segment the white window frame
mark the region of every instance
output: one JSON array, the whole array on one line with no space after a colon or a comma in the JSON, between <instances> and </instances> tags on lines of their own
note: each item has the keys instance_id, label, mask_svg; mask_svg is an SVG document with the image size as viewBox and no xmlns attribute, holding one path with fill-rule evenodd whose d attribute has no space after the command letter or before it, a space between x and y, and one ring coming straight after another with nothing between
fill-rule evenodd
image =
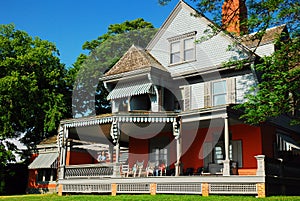
<instances>
[{"instance_id":1,"label":"white window frame","mask_svg":"<svg viewBox=\"0 0 300 201\"><path fill-rule=\"evenodd\" d=\"M213 107L216 106L222 105L226 105L228 102L228 93L227 80L225 79L221 79L223 80L214 81L212 82L211 87L211 94L212 100L211 100L212 102L211 103ZM219 93L214 93L214 84L218 83L222 83L221 82L226 84L224 84L225 88L225 92ZM215 104L215 97L218 96L224 96L225 98L225 103L223 104Z\"/></svg>"},{"instance_id":2,"label":"white window frame","mask_svg":"<svg viewBox=\"0 0 300 201\"><path fill-rule=\"evenodd\" d=\"M169 61L170 65L182 64L180 63L195 61L196 59L196 46L195 39L196 31L192 32L191 32L177 36L168 39L169 43L170 60ZM185 46L185 42L188 40L193 40L193 48L190 48L186 49ZM193 49L192 58L188 59L185 58L185 54L187 50L188 51ZM173 52L172 47L175 43L179 43L179 51L177 51ZM179 61L175 60L177 61L173 62L173 55L179 53Z\"/></svg>"},{"instance_id":3,"label":"white window frame","mask_svg":"<svg viewBox=\"0 0 300 201\"><path fill-rule=\"evenodd\" d=\"M38 172L36 180L37 180L37 183L50 182L55 182L57 178L57 169L49 168L44 168L42 169L38 169ZM50 180L47 180L46 177L47 174L50 175Z\"/></svg>"}]
</instances>

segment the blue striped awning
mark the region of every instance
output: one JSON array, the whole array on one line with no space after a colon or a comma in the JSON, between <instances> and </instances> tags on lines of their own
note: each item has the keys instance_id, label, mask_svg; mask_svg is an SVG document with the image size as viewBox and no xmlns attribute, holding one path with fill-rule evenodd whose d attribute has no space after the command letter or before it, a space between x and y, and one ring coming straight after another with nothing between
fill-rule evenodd
<instances>
[{"instance_id":1,"label":"blue striped awning","mask_svg":"<svg viewBox=\"0 0 300 201\"><path fill-rule=\"evenodd\" d=\"M125 83L117 84L115 88L111 91L107 97L108 100L121 98L128 97L132 96L137 95L143 94L150 93L154 94L153 84L151 82L150 84L148 80L144 80L146 81L141 81Z\"/></svg>"},{"instance_id":2,"label":"blue striped awning","mask_svg":"<svg viewBox=\"0 0 300 201\"><path fill-rule=\"evenodd\" d=\"M35 159L28 167L30 169L34 169L51 168L57 168L57 163L58 153L48 153L46 154L41 154L36 158Z\"/></svg>"}]
</instances>

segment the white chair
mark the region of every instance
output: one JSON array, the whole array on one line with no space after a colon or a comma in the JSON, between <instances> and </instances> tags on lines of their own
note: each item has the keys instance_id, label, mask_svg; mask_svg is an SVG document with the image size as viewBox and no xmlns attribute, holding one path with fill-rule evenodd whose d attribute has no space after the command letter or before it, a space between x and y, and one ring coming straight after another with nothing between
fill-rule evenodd
<instances>
[{"instance_id":1,"label":"white chair","mask_svg":"<svg viewBox=\"0 0 300 201\"><path fill-rule=\"evenodd\" d=\"M128 177L130 173L130 169L128 164L122 164L121 167L121 176L124 177Z\"/></svg>"},{"instance_id":2,"label":"white chair","mask_svg":"<svg viewBox=\"0 0 300 201\"><path fill-rule=\"evenodd\" d=\"M155 162L151 162L149 160L146 168L146 174L147 178L150 174L153 175L154 175L155 167Z\"/></svg>"},{"instance_id":3,"label":"white chair","mask_svg":"<svg viewBox=\"0 0 300 201\"><path fill-rule=\"evenodd\" d=\"M141 162L137 161L136 164L136 172L134 172L134 176L135 178L137 171L138 173L138 177L140 177L143 169L144 163L144 161Z\"/></svg>"}]
</instances>

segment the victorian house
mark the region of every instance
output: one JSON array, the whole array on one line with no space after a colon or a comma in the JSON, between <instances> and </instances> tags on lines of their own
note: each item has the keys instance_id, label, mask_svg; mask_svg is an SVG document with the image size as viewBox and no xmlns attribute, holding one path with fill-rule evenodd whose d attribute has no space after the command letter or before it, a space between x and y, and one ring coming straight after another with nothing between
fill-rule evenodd
<instances>
[{"instance_id":1,"label":"victorian house","mask_svg":"<svg viewBox=\"0 0 300 201\"><path fill-rule=\"evenodd\" d=\"M285 25L269 29L257 48L257 42L244 37L242 41L235 36L245 29L239 22L246 10L242 1L236 0L237 6L241 8L241 15L227 29L235 35L220 31L210 38L206 35L214 32L211 28L212 22L202 15L195 17L196 11L183 1L179 2L145 49L132 45L123 56L101 79L109 93L107 99L111 101L112 113L103 115L84 118L68 119L61 121L57 138L58 158L57 192L61 194L66 193L136 193L185 193L206 195L211 194L253 194L261 197L275 193L292 193L300 175L300 169L295 166L299 153L300 128L289 125L287 119L283 117L254 126L244 123L240 118L241 112L232 108L236 105L245 102L246 96L257 83L261 80L253 67L259 58L276 52L275 37L287 31ZM244 67L237 69L235 65L224 67L224 63L230 61L244 61ZM230 15L230 9L224 4L222 13ZM100 162L96 159L101 152L106 160ZM56 160L47 163L50 169ZM39 167L33 164L29 166L40 171ZM166 167L159 169L161 163Z\"/></svg>"}]
</instances>

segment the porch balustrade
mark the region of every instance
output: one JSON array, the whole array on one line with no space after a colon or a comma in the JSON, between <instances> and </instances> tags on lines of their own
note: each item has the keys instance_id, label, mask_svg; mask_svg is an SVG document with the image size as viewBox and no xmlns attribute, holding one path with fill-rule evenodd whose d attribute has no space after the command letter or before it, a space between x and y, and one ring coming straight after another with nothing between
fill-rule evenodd
<instances>
[{"instance_id":1,"label":"porch balustrade","mask_svg":"<svg viewBox=\"0 0 300 201\"><path fill-rule=\"evenodd\" d=\"M78 165L66 166L65 173L65 178L69 179L72 178L83 178L102 177L113 177L114 175L114 173L115 165L111 164L104 164L106 165L98 164L90 164L88 165Z\"/></svg>"}]
</instances>

